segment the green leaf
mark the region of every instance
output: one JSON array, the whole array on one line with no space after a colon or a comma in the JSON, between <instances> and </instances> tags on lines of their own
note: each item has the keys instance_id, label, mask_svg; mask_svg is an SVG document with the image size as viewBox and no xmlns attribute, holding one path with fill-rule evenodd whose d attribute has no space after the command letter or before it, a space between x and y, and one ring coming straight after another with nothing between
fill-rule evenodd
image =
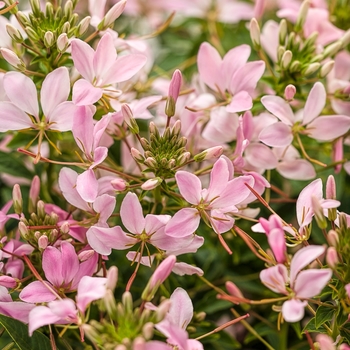
<instances>
[{"instance_id":1,"label":"green leaf","mask_svg":"<svg viewBox=\"0 0 350 350\"><path fill-rule=\"evenodd\" d=\"M0 150L0 173L6 173L11 175L24 177L29 178L33 177L32 173L25 167L23 162L15 155L13 153L9 153L1 152Z\"/></svg>"},{"instance_id":2,"label":"green leaf","mask_svg":"<svg viewBox=\"0 0 350 350\"><path fill-rule=\"evenodd\" d=\"M318 328L316 328L315 321L315 317L314 317L310 319L310 320L303 329L302 332L303 333L305 333L305 331L308 331L309 333L314 332L324 333L327 334L327 332L326 328L322 325Z\"/></svg>"},{"instance_id":3,"label":"green leaf","mask_svg":"<svg viewBox=\"0 0 350 350\"><path fill-rule=\"evenodd\" d=\"M0 315L0 323L5 329L8 333L18 348L20 350L51 350L51 344L49 339L39 331L35 331L32 337L29 337L28 332L28 326L19 321L3 315Z\"/></svg>"},{"instance_id":4,"label":"green leaf","mask_svg":"<svg viewBox=\"0 0 350 350\"><path fill-rule=\"evenodd\" d=\"M332 307L328 307L323 305L319 306L317 310L316 309L315 322L316 329L318 329L321 325L330 320L334 317L336 310L337 309L334 309L332 304L329 305Z\"/></svg>"}]
</instances>

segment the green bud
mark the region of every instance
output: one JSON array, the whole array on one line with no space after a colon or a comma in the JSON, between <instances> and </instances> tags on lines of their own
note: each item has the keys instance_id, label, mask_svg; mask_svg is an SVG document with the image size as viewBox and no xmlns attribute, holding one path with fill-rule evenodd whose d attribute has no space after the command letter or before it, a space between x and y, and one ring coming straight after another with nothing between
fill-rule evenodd
<instances>
[{"instance_id":1,"label":"green bud","mask_svg":"<svg viewBox=\"0 0 350 350\"><path fill-rule=\"evenodd\" d=\"M54 9L52 3L48 2L47 1L45 8L45 13L46 17L49 21L53 20L54 16Z\"/></svg>"},{"instance_id":2,"label":"green bud","mask_svg":"<svg viewBox=\"0 0 350 350\"><path fill-rule=\"evenodd\" d=\"M21 191L20 186L17 184L15 184L13 188L12 195L13 201L13 205L15 213L19 215L23 212L23 203Z\"/></svg>"},{"instance_id":3,"label":"green bud","mask_svg":"<svg viewBox=\"0 0 350 350\"><path fill-rule=\"evenodd\" d=\"M280 62L284 53L286 50L283 46L279 46L277 52L277 58L278 62Z\"/></svg>"},{"instance_id":4,"label":"green bud","mask_svg":"<svg viewBox=\"0 0 350 350\"><path fill-rule=\"evenodd\" d=\"M323 78L327 76L330 72L333 69L334 65L335 62L332 60L326 63L321 67L320 72L319 74L321 78Z\"/></svg>"},{"instance_id":5,"label":"green bud","mask_svg":"<svg viewBox=\"0 0 350 350\"><path fill-rule=\"evenodd\" d=\"M72 28L73 27L74 27L78 21L79 17L80 16L76 13L73 13L71 17L70 18L69 22Z\"/></svg>"},{"instance_id":6,"label":"green bud","mask_svg":"<svg viewBox=\"0 0 350 350\"><path fill-rule=\"evenodd\" d=\"M46 48L50 48L55 42L54 34L50 31L47 31L44 36L44 44Z\"/></svg>"},{"instance_id":7,"label":"green bud","mask_svg":"<svg viewBox=\"0 0 350 350\"><path fill-rule=\"evenodd\" d=\"M81 20L77 26L77 37L79 37L83 35L88 29L90 24L91 17L89 15Z\"/></svg>"},{"instance_id":8,"label":"green bud","mask_svg":"<svg viewBox=\"0 0 350 350\"><path fill-rule=\"evenodd\" d=\"M260 28L258 23L256 19L254 18L252 18L250 22L250 34L251 40L255 49L260 49L261 45L260 40Z\"/></svg>"},{"instance_id":9,"label":"green bud","mask_svg":"<svg viewBox=\"0 0 350 350\"><path fill-rule=\"evenodd\" d=\"M335 42L326 47L324 51L323 52L323 58L325 58L333 56L341 50L342 46L342 42L343 41L339 40Z\"/></svg>"},{"instance_id":10,"label":"green bud","mask_svg":"<svg viewBox=\"0 0 350 350\"><path fill-rule=\"evenodd\" d=\"M30 23L28 18L22 11L18 11L16 17L19 23L20 23L22 27L25 27L29 25Z\"/></svg>"},{"instance_id":11,"label":"green bud","mask_svg":"<svg viewBox=\"0 0 350 350\"><path fill-rule=\"evenodd\" d=\"M301 6L299 11L298 16L295 27L296 32L300 31L303 27L306 20L307 15L310 4L310 0L304 0L304 1Z\"/></svg>"},{"instance_id":12,"label":"green bud","mask_svg":"<svg viewBox=\"0 0 350 350\"><path fill-rule=\"evenodd\" d=\"M38 35L37 34L31 27L27 26L26 28L25 26L25 30L28 36L31 40L36 42L40 40Z\"/></svg>"},{"instance_id":13,"label":"green bud","mask_svg":"<svg viewBox=\"0 0 350 350\"><path fill-rule=\"evenodd\" d=\"M291 51L290 50L286 50L288 51L285 51L281 59L281 64L283 69L287 69L289 66L292 60L293 55Z\"/></svg>"},{"instance_id":14,"label":"green bud","mask_svg":"<svg viewBox=\"0 0 350 350\"><path fill-rule=\"evenodd\" d=\"M321 64L317 62L313 63L311 63L307 68L304 73L305 76L309 76L313 74L320 68Z\"/></svg>"},{"instance_id":15,"label":"green bud","mask_svg":"<svg viewBox=\"0 0 350 350\"><path fill-rule=\"evenodd\" d=\"M71 26L69 22L65 22L62 27L61 29L62 33L67 33L67 35L69 31L71 27Z\"/></svg>"},{"instance_id":16,"label":"green bud","mask_svg":"<svg viewBox=\"0 0 350 350\"><path fill-rule=\"evenodd\" d=\"M29 0L31 8L32 8L32 12L35 17L40 18L41 14L40 4L40 0Z\"/></svg>"},{"instance_id":17,"label":"green bud","mask_svg":"<svg viewBox=\"0 0 350 350\"><path fill-rule=\"evenodd\" d=\"M63 10L63 14L69 21L73 13L73 5L71 0L68 0L65 5Z\"/></svg>"},{"instance_id":18,"label":"green bud","mask_svg":"<svg viewBox=\"0 0 350 350\"><path fill-rule=\"evenodd\" d=\"M350 43L350 29L348 30L347 30L343 36L342 36L340 40L342 43L342 48L343 48L347 47Z\"/></svg>"},{"instance_id":19,"label":"green bud","mask_svg":"<svg viewBox=\"0 0 350 350\"><path fill-rule=\"evenodd\" d=\"M287 35L287 23L285 19L282 19L279 25L279 44L283 46L285 43L285 42Z\"/></svg>"},{"instance_id":20,"label":"green bud","mask_svg":"<svg viewBox=\"0 0 350 350\"><path fill-rule=\"evenodd\" d=\"M165 114L169 117L171 117L175 115L176 105L174 98L172 96L168 96L166 101Z\"/></svg>"},{"instance_id":21,"label":"green bud","mask_svg":"<svg viewBox=\"0 0 350 350\"><path fill-rule=\"evenodd\" d=\"M13 40L18 43L22 43L23 42L23 38L22 35L17 28L16 28L10 24L6 24L6 30L9 35L11 38Z\"/></svg>"}]
</instances>

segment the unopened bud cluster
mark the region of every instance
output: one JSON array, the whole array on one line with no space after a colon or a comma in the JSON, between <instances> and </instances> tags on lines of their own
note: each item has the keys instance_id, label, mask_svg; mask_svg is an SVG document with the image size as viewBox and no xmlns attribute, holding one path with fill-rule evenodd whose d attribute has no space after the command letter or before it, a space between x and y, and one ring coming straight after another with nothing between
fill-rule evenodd
<instances>
[{"instance_id":1,"label":"unopened bud cluster","mask_svg":"<svg viewBox=\"0 0 350 350\"><path fill-rule=\"evenodd\" d=\"M170 307L170 300L164 300L156 310L134 308L132 296L130 292L125 292L122 296L122 301L117 304L112 293L109 298L104 300L105 305L109 318L108 320L92 321L88 325L84 325L84 332L88 338L98 345L103 346L103 349L110 350L119 349L134 350L136 345L144 344L153 337L154 329L154 324L158 323L164 318ZM113 320L116 326L112 329L109 319Z\"/></svg>"},{"instance_id":2,"label":"unopened bud cluster","mask_svg":"<svg viewBox=\"0 0 350 350\"><path fill-rule=\"evenodd\" d=\"M135 160L141 164L145 165L147 167L146 171L154 173L156 177L165 178L173 177L175 173L175 168L182 166L190 159L191 155L185 148L187 142L187 138L180 136L181 126L181 122L177 121L172 128L167 127L162 135L160 135L159 131L155 124L152 121L149 128L150 132L150 136L149 141L142 137L141 144L144 150L144 156L134 148L132 154Z\"/></svg>"}]
</instances>

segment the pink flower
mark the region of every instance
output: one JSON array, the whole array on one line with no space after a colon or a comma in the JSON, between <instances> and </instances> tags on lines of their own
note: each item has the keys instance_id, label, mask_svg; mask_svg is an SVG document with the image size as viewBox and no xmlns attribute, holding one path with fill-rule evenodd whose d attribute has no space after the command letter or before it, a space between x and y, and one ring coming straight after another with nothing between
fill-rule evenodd
<instances>
[{"instance_id":1,"label":"pink flower","mask_svg":"<svg viewBox=\"0 0 350 350\"><path fill-rule=\"evenodd\" d=\"M284 319L288 322L296 322L302 319L304 315L304 308L308 302L304 300L319 294L326 285L332 276L332 269L315 269L301 270L325 252L325 247L310 245L299 250L294 256L290 264L289 279L288 278L288 271L285 265L280 264L261 271L260 276L261 282L274 292L288 295L290 299L284 302L282 306L282 312ZM289 289L285 288L289 280Z\"/></svg>"},{"instance_id":2,"label":"pink flower","mask_svg":"<svg viewBox=\"0 0 350 350\"><path fill-rule=\"evenodd\" d=\"M21 300L29 302L47 302L55 300L60 294L71 292L76 290L81 279L85 276L90 276L95 272L98 255L94 254L88 259L83 262L80 262L74 248L70 243L63 241L61 244L60 249L50 246L43 251L42 264L45 275L48 281L35 281L31 283L23 289L19 296Z\"/></svg>"},{"instance_id":3,"label":"pink flower","mask_svg":"<svg viewBox=\"0 0 350 350\"><path fill-rule=\"evenodd\" d=\"M195 232L199 225L200 221L200 214L209 220L215 232L222 233L231 229L234 223L234 219L226 214L232 212L237 211L236 205L240 203L248 197L250 192L245 183L253 187L254 183L254 179L251 175L246 176L242 176L232 179L233 175L233 169L232 162L226 157L222 156L215 163L211 172L209 188L203 190L200 179L194 174L184 171L178 171L175 176L180 192L186 201L194 206L191 208L184 208L177 212L169 222L166 227L166 234L170 236L179 237L185 237Z\"/></svg>"},{"instance_id":4,"label":"pink flower","mask_svg":"<svg viewBox=\"0 0 350 350\"><path fill-rule=\"evenodd\" d=\"M230 50L222 59L216 49L208 43L205 42L201 44L198 54L198 69L201 79L213 90L218 92L220 96L224 96L227 90L232 97L230 102L226 108L227 112L232 113L251 109L252 105L252 96L256 87L257 83L263 74L265 69L265 63L262 61L257 61L247 62L251 50L248 45L241 45Z\"/></svg>"},{"instance_id":5,"label":"pink flower","mask_svg":"<svg viewBox=\"0 0 350 350\"><path fill-rule=\"evenodd\" d=\"M133 54L122 56L117 58L117 53L113 43L113 39L110 33L105 33L99 42L95 52L86 42L75 38L72 42L72 57L75 66L83 78L77 81L73 87L73 102L77 105L89 105L97 102L112 84L125 81L129 79L139 71L143 67L146 62L146 56L139 54Z\"/></svg>"}]
</instances>

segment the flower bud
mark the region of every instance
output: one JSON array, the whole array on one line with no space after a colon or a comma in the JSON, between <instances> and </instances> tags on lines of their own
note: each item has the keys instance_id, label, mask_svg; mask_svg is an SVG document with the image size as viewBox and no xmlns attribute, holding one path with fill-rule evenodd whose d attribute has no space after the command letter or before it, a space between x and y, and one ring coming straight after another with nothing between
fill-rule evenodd
<instances>
[{"instance_id":1,"label":"flower bud","mask_svg":"<svg viewBox=\"0 0 350 350\"><path fill-rule=\"evenodd\" d=\"M148 340L152 338L153 337L154 329L154 324L152 322L148 322L143 326L142 331L142 333L145 339Z\"/></svg>"},{"instance_id":2,"label":"flower bud","mask_svg":"<svg viewBox=\"0 0 350 350\"><path fill-rule=\"evenodd\" d=\"M38 248L41 250L45 250L48 245L49 241L48 243L48 237L45 235L41 235L38 240Z\"/></svg>"},{"instance_id":3,"label":"flower bud","mask_svg":"<svg viewBox=\"0 0 350 350\"><path fill-rule=\"evenodd\" d=\"M287 35L287 23L285 19L283 19L280 21L279 28L279 44L283 46L285 43L285 42Z\"/></svg>"},{"instance_id":4,"label":"flower bud","mask_svg":"<svg viewBox=\"0 0 350 350\"><path fill-rule=\"evenodd\" d=\"M133 301L131 293L128 291L127 291L123 293L122 298L122 303L126 312L126 314L131 314L133 311Z\"/></svg>"},{"instance_id":5,"label":"flower bud","mask_svg":"<svg viewBox=\"0 0 350 350\"><path fill-rule=\"evenodd\" d=\"M22 71L26 70L26 68L25 64L12 50L5 48L0 48L0 51L3 58L11 65L20 71Z\"/></svg>"},{"instance_id":6,"label":"flower bud","mask_svg":"<svg viewBox=\"0 0 350 350\"><path fill-rule=\"evenodd\" d=\"M281 61L283 55L286 50L285 47L281 46L279 46L277 50L277 57L278 61Z\"/></svg>"},{"instance_id":7,"label":"flower bud","mask_svg":"<svg viewBox=\"0 0 350 350\"><path fill-rule=\"evenodd\" d=\"M144 164L151 168L156 168L158 164L157 163L157 162L154 157L148 157L144 162Z\"/></svg>"},{"instance_id":8,"label":"flower bud","mask_svg":"<svg viewBox=\"0 0 350 350\"><path fill-rule=\"evenodd\" d=\"M113 188L117 191L121 191L119 192L125 191L128 185L128 184L125 180L118 178L111 180L111 184Z\"/></svg>"},{"instance_id":9,"label":"flower bud","mask_svg":"<svg viewBox=\"0 0 350 350\"><path fill-rule=\"evenodd\" d=\"M148 140L143 137L141 139L140 137L140 142L143 149L146 151L150 149L150 145L148 141Z\"/></svg>"},{"instance_id":10,"label":"flower bud","mask_svg":"<svg viewBox=\"0 0 350 350\"><path fill-rule=\"evenodd\" d=\"M120 17L120 16L123 12L127 2L126 0L122 0L118 2L106 13L106 14L100 23L98 24L97 29L101 31L102 31L113 25L115 20Z\"/></svg>"},{"instance_id":11,"label":"flower bud","mask_svg":"<svg viewBox=\"0 0 350 350\"><path fill-rule=\"evenodd\" d=\"M25 28L25 32L26 32L28 36L31 40L36 42L40 40L39 37L35 31L29 26L28 26L26 27Z\"/></svg>"},{"instance_id":12,"label":"flower bud","mask_svg":"<svg viewBox=\"0 0 350 350\"><path fill-rule=\"evenodd\" d=\"M65 17L69 20L70 20L73 12L73 5L71 0L69 0L65 3L63 11Z\"/></svg>"},{"instance_id":13,"label":"flower bud","mask_svg":"<svg viewBox=\"0 0 350 350\"><path fill-rule=\"evenodd\" d=\"M89 260L95 253L95 251L91 249L87 249L89 250L84 250L80 252L79 251L78 258L81 263L82 262Z\"/></svg>"},{"instance_id":14,"label":"flower bud","mask_svg":"<svg viewBox=\"0 0 350 350\"><path fill-rule=\"evenodd\" d=\"M44 46L45 44L46 48L50 48L55 42L55 40L53 32L49 31L47 31L44 36Z\"/></svg>"},{"instance_id":15,"label":"flower bud","mask_svg":"<svg viewBox=\"0 0 350 350\"><path fill-rule=\"evenodd\" d=\"M297 61L293 61L289 68L289 71L293 73L294 72L296 72L300 70L301 66L301 65L300 61L296 60Z\"/></svg>"},{"instance_id":16,"label":"flower bud","mask_svg":"<svg viewBox=\"0 0 350 350\"><path fill-rule=\"evenodd\" d=\"M42 235L40 231L36 231L34 232L34 236L38 241L41 236Z\"/></svg>"},{"instance_id":17,"label":"flower bud","mask_svg":"<svg viewBox=\"0 0 350 350\"><path fill-rule=\"evenodd\" d=\"M69 22L68 21L64 23L61 29L62 33L68 33L70 29L71 26Z\"/></svg>"},{"instance_id":18,"label":"flower bud","mask_svg":"<svg viewBox=\"0 0 350 350\"><path fill-rule=\"evenodd\" d=\"M332 268L335 268L336 265L339 264L339 261L337 252L335 248L333 247L329 247L327 250L326 257L326 261L328 265Z\"/></svg>"},{"instance_id":19,"label":"flower bud","mask_svg":"<svg viewBox=\"0 0 350 350\"><path fill-rule=\"evenodd\" d=\"M162 301L160 305L158 307L156 311L156 321L157 323L163 320L166 315L168 312L171 306L171 300L169 299L165 299L167 300Z\"/></svg>"},{"instance_id":20,"label":"flower bud","mask_svg":"<svg viewBox=\"0 0 350 350\"><path fill-rule=\"evenodd\" d=\"M113 292L117 284L118 278L118 269L116 266L112 266L108 269L107 273L107 277L106 288L111 290Z\"/></svg>"},{"instance_id":21,"label":"flower bud","mask_svg":"<svg viewBox=\"0 0 350 350\"><path fill-rule=\"evenodd\" d=\"M347 47L350 43L350 29L348 29L345 33L340 39L340 40L342 43L342 48L343 48Z\"/></svg>"},{"instance_id":22,"label":"flower bud","mask_svg":"<svg viewBox=\"0 0 350 350\"><path fill-rule=\"evenodd\" d=\"M299 11L295 27L296 32L297 32L302 29L306 20L306 19L310 4L310 0L304 0L299 10Z\"/></svg>"},{"instance_id":23,"label":"flower bud","mask_svg":"<svg viewBox=\"0 0 350 350\"><path fill-rule=\"evenodd\" d=\"M23 37L19 30L10 24L6 24L6 30L7 32L11 38L13 40L18 43L22 43L23 41Z\"/></svg>"},{"instance_id":24,"label":"flower bud","mask_svg":"<svg viewBox=\"0 0 350 350\"><path fill-rule=\"evenodd\" d=\"M146 181L146 182L141 185L141 188L144 190L152 190L157 187L161 184L163 180L161 178L157 177L150 179Z\"/></svg>"},{"instance_id":25,"label":"flower bud","mask_svg":"<svg viewBox=\"0 0 350 350\"><path fill-rule=\"evenodd\" d=\"M335 230L331 230L328 232L327 239L327 240L329 244L330 245L334 247L336 247L339 242L339 238L338 234Z\"/></svg>"},{"instance_id":26,"label":"flower bud","mask_svg":"<svg viewBox=\"0 0 350 350\"><path fill-rule=\"evenodd\" d=\"M64 53L68 47L69 46L69 42L68 37L66 33L61 33L58 38L56 43L58 51L62 53Z\"/></svg>"},{"instance_id":27,"label":"flower bud","mask_svg":"<svg viewBox=\"0 0 350 350\"><path fill-rule=\"evenodd\" d=\"M251 40L255 49L259 49L261 47L260 36L260 28L258 23L256 19L254 18L252 18L250 22L250 34Z\"/></svg>"},{"instance_id":28,"label":"flower bud","mask_svg":"<svg viewBox=\"0 0 350 350\"><path fill-rule=\"evenodd\" d=\"M315 218L316 222L320 229L326 229L327 227L327 221L323 213L323 210L320 203L318 198L314 195L311 195L311 200L312 208L315 214Z\"/></svg>"},{"instance_id":29,"label":"flower bud","mask_svg":"<svg viewBox=\"0 0 350 350\"><path fill-rule=\"evenodd\" d=\"M221 146L216 146L209 148L194 156L193 159L197 162L202 162L202 161L220 157L222 155L223 151L223 147Z\"/></svg>"},{"instance_id":30,"label":"flower bud","mask_svg":"<svg viewBox=\"0 0 350 350\"><path fill-rule=\"evenodd\" d=\"M320 72L320 77L323 78L327 76L333 68L335 63L334 60L330 60L332 61L329 61L322 66Z\"/></svg>"},{"instance_id":31,"label":"flower bud","mask_svg":"<svg viewBox=\"0 0 350 350\"><path fill-rule=\"evenodd\" d=\"M37 213L38 217L44 219L46 215L45 209L45 205L43 201L41 200L39 200L37 204Z\"/></svg>"},{"instance_id":32,"label":"flower bud","mask_svg":"<svg viewBox=\"0 0 350 350\"><path fill-rule=\"evenodd\" d=\"M229 294L235 297L239 298L244 299L244 297L242 293L238 287L232 282L231 281L227 281L225 284L227 290ZM236 303L236 304L240 304L239 303L238 301L234 303Z\"/></svg>"},{"instance_id":33,"label":"flower bud","mask_svg":"<svg viewBox=\"0 0 350 350\"><path fill-rule=\"evenodd\" d=\"M281 61L282 67L283 69L287 69L289 66L292 60L293 56L292 52L290 50L286 50L282 56Z\"/></svg>"},{"instance_id":34,"label":"flower bud","mask_svg":"<svg viewBox=\"0 0 350 350\"><path fill-rule=\"evenodd\" d=\"M304 74L306 76L312 75L313 74L320 68L321 64L317 62L313 63L311 63L305 71Z\"/></svg>"},{"instance_id":35,"label":"flower bud","mask_svg":"<svg viewBox=\"0 0 350 350\"><path fill-rule=\"evenodd\" d=\"M144 163L145 159L141 153L140 151L135 148L132 147L131 150L131 154L134 159L138 162Z\"/></svg>"},{"instance_id":36,"label":"flower bud","mask_svg":"<svg viewBox=\"0 0 350 350\"><path fill-rule=\"evenodd\" d=\"M29 195L29 207L30 205L29 211L32 212L36 206L38 199L40 191L40 179L36 174L33 179L31 185Z\"/></svg>"},{"instance_id":37,"label":"flower bud","mask_svg":"<svg viewBox=\"0 0 350 350\"><path fill-rule=\"evenodd\" d=\"M133 113L131 109L128 104L122 104L121 109L122 114L124 119L125 124L126 123L133 134L137 134L139 133L139 129L138 125L136 121L133 117Z\"/></svg>"},{"instance_id":38,"label":"flower bud","mask_svg":"<svg viewBox=\"0 0 350 350\"><path fill-rule=\"evenodd\" d=\"M286 100L288 101L293 100L294 97L296 93L296 87L294 85L290 84L288 85L287 85L284 91L284 95Z\"/></svg>"},{"instance_id":39,"label":"flower bud","mask_svg":"<svg viewBox=\"0 0 350 350\"><path fill-rule=\"evenodd\" d=\"M178 136L180 134L181 130L181 121L179 120L177 120L174 124L171 131L174 136Z\"/></svg>"},{"instance_id":40,"label":"flower bud","mask_svg":"<svg viewBox=\"0 0 350 350\"><path fill-rule=\"evenodd\" d=\"M90 24L91 18L90 16L87 16L81 20L77 26L76 35L78 37L82 36L88 29Z\"/></svg>"},{"instance_id":41,"label":"flower bud","mask_svg":"<svg viewBox=\"0 0 350 350\"><path fill-rule=\"evenodd\" d=\"M323 59L327 58L328 57L334 56L335 54L339 52L342 46L342 42L339 40L335 42L326 47L324 51L323 52Z\"/></svg>"},{"instance_id":42,"label":"flower bud","mask_svg":"<svg viewBox=\"0 0 350 350\"><path fill-rule=\"evenodd\" d=\"M15 213L19 215L23 212L23 203L21 191L20 186L17 184L15 184L13 188L12 195L13 201L13 205Z\"/></svg>"},{"instance_id":43,"label":"flower bud","mask_svg":"<svg viewBox=\"0 0 350 350\"><path fill-rule=\"evenodd\" d=\"M33 15L36 17L40 18L41 11L40 6L40 0L29 0L31 8L32 8Z\"/></svg>"},{"instance_id":44,"label":"flower bud","mask_svg":"<svg viewBox=\"0 0 350 350\"><path fill-rule=\"evenodd\" d=\"M10 276L2 275L4 276L0 276L0 286L1 286L5 287L9 289L13 289L16 288L17 284L17 283L16 279Z\"/></svg>"},{"instance_id":45,"label":"flower bud","mask_svg":"<svg viewBox=\"0 0 350 350\"><path fill-rule=\"evenodd\" d=\"M29 232L27 226L24 222L20 221L18 225L18 228L22 237L26 240L28 239L28 236Z\"/></svg>"},{"instance_id":46,"label":"flower bud","mask_svg":"<svg viewBox=\"0 0 350 350\"><path fill-rule=\"evenodd\" d=\"M333 175L329 175L327 179L326 186L326 198L329 199L336 199L336 185L335 180Z\"/></svg>"},{"instance_id":47,"label":"flower bud","mask_svg":"<svg viewBox=\"0 0 350 350\"><path fill-rule=\"evenodd\" d=\"M185 152L181 154L177 159L177 165L180 166L186 163L191 157L191 153L189 152Z\"/></svg>"}]
</instances>

